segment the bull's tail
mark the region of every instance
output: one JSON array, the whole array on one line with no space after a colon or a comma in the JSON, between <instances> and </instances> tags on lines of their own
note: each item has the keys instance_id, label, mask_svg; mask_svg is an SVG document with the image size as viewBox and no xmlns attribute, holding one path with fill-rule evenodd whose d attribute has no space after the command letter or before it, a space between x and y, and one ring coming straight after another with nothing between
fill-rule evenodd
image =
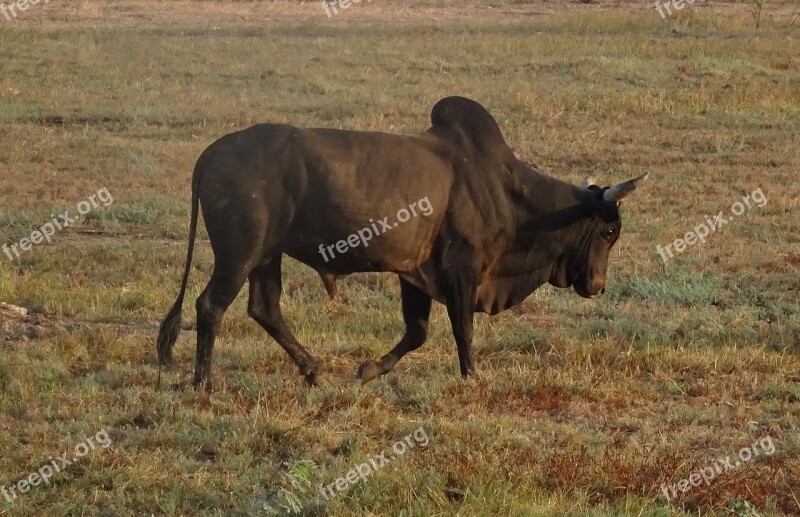
<instances>
[{"instance_id":1,"label":"bull's tail","mask_svg":"<svg viewBox=\"0 0 800 517\"><path fill-rule=\"evenodd\" d=\"M178 296L172 307L161 323L157 341L157 349L159 357L159 386L160 384L160 372L162 364L170 364L172 360L172 349L178 337L180 329L182 306L191 267L198 218L199 202L198 192L199 176L197 166L193 175L191 210L191 216L187 256L183 278Z\"/></svg>"}]
</instances>

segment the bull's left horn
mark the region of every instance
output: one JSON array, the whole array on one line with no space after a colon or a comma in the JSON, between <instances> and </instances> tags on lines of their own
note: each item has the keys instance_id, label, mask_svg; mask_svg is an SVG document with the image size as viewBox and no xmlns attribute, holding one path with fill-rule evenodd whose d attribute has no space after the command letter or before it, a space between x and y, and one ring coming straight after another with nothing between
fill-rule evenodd
<instances>
[{"instance_id":1,"label":"bull's left horn","mask_svg":"<svg viewBox=\"0 0 800 517\"><path fill-rule=\"evenodd\" d=\"M611 202L615 201L618 202L635 190L639 183L647 179L649 172L638 177L613 186L607 189L603 194L603 200Z\"/></svg>"}]
</instances>

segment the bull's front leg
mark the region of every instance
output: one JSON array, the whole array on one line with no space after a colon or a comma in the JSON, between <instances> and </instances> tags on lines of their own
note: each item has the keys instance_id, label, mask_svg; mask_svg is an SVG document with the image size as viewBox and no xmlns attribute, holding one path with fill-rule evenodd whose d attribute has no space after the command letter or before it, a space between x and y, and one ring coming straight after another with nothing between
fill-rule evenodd
<instances>
[{"instance_id":1,"label":"bull's front leg","mask_svg":"<svg viewBox=\"0 0 800 517\"><path fill-rule=\"evenodd\" d=\"M402 303L402 309L406 330L404 336L394 349L382 357L379 361L371 360L364 361L358 368L357 376L363 382L367 382L389 372L404 355L418 348L426 341L428 324L432 302L432 298L402 278L400 280Z\"/></svg>"},{"instance_id":2,"label":"bull's front leg","mask_svg":"<svg viewBox=\"0 0 800 517\"><path fill-rule=\"evenodd\" d=\"M473 334L473 325L475 306L476 285L472 278L466 275L461 275L453 280L446 294L446 302L448 315L450 320L457 348L461 375L466 378L473 370L471 346Z\"/></svg>"}]
</instances>

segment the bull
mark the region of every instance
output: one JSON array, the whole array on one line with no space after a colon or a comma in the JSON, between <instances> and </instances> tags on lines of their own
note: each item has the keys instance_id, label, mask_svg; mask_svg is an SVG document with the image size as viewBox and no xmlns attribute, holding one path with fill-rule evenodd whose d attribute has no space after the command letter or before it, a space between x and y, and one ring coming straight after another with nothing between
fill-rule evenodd
<instances>
[{"instance_id":1,"label":"bull","mask_svg":"<svg viewBox=\"0 0 800 517\"><path fill-rule=\"evenodd\" d=\"M520 303L545 282L560 288L572 287L581 297L594 298L604 293L609 254L621 234L620 203L648 174L608 187L599 187L589 178L577 186L543 174L517 159L505 141L495 120L481 104L463 97L447 97L436 103L431 112L431 127L421 134L407 135L261 124L223 136L202 152L193 171L190 231L186 263L178 297L160 325L157 346L160 363L171 364L173 346L179 333L182 307L191 264L200 207L214 255L213 273L197 301L197 347L193 386L210 389L212 350L223 315L243 287L249 281L248 312L287 352L309 384L315 384L321 371L320 362L299 343L286 324L280 308L282 256L288 255L318 271L333 297L336 277L358 272L391 272L399 275L405 333L393 349L379 359L363 361L356 374L364 383L391 371L400 359L425 343L432 300L445 304L455 340L462 377L474 370L471 349L474 313L496 314ZM423 198L429 202L430 212L394 225L344 253L324 254L325 244L345 241L382 217Z\"/></svg>"}]
</instances>

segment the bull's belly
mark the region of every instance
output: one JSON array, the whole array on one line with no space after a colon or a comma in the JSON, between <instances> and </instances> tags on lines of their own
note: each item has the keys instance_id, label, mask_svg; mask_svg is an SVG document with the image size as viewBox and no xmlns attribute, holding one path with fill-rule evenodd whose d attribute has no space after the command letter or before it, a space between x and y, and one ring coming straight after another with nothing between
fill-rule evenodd
<instances>
[{"instance_id":1,"label":"bull's belly","mask_svg":"<svg viewBox=\"0 0 800 517\"><path fill-rule=\"evenodd\" d=\"M499 279L486 277L477 288L474 307L475 312L480 312L492 315L502 312L520 303L542 284L532 280L530 275L518 276L520 277ZM401 278L407 281L438 302L446 305L446 297L439 287L436 274L428 271L425 266L400 273Z\"/></svg>"}]
</instances>

